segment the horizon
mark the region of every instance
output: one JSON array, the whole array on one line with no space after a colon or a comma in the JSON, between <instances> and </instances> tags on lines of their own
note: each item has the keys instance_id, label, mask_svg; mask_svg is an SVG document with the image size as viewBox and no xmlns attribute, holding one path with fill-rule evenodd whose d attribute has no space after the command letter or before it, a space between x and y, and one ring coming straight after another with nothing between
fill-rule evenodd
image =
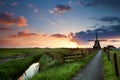
<instances>
[{"instance_id":1,"label":"horizon","mask_svg":"<svg viewBox=\"0 0 120 80\"><path fill-rule=\"evenodd\" d=\"M76 47L83 48L92 48L94 44L94 42L90 42L87 40L95 40L95 35L97 31L98 33L98 39L101 40L108 40L105 42L100 42L102 48L107 46L108 45L113 45L118 48L120 47L120 13L119 15L120 5L119 6L120 1L118 0L109 0L109 2L106 0L53 0L55 1L49 0L36 0L38 1L32 0L0 0L0 10L1 8L0 15L0 48L28 48L33 47L31 48L37 47L44 48L48 47L49 48L62 48L60 47L69 48L78 48Z\"/></svg>"}]
</instances>

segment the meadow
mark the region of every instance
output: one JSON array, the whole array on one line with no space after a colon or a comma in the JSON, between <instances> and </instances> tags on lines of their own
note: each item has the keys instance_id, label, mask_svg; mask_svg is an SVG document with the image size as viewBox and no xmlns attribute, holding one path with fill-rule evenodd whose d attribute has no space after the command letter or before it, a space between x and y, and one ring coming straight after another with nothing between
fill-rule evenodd
<instances>
[{"instance_id":1,"label":"meadow","mask_svg":"<svg viewBox=\"0 0 120 80\"><path fill-rule=\"evenodd\" d=\"M68 53L69 53L69 50L64 48L53 48L55 49L47 48L1 48L0 51L0 59L14 56L22 54L35 54L39 53L37 54L46 52L55 53L65 53L63 54Z\"/></svg>"},{"instance_id":2,"label":"meadow","mask_svg":"<svg viewBox=\"0 0 120 80\"><path fill-rule=\"evenodd\" d=\"M16 80L31 64L37 61L38 62L39 60L40 64L40 69L39 67L40 72L34 76L31 80L35 80L39 79L44 80L67 80L73 77L77 71L81 69L90 61L97 51L95 51L91 49L84 49L74 48L76 49L70 48L56 48L52 49L48 48L22 48L18 49L16 48L13 48L9 49L0 49L0 59L4 59L18 55L27 54L31 54L31 56L25 57L21 59L14 59L7 62L3 63L0 64L0 76L2 80ZM77 53L84 54L83 57L84 58L75 59L75 60L71 62L67 62L67 64L64 60L63 62L64 58L60 56L62 55L69 54L72 54L70 53L75 54L79 54ZM68 58L70 59L73 58L78 58L78 56L72 56ZM56 70L57 72L55 75Z\"/></svg>"}]
</instances>

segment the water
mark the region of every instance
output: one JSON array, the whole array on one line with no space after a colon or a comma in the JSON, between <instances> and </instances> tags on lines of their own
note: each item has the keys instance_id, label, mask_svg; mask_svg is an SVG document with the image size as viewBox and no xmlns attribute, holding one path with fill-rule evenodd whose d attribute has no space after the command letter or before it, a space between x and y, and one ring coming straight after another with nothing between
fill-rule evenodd
<instances>
[{"instance_id":1,"label":"water","mask_svg":"<svg viewBox=\"0 0 120 80\"><path fill-rule=\"evenodd\" d=\"M22 74L24 75L20 76L21 77L17 80L27 80L37 73L38 73L39 65L39 63L34 63L25 71L26 72Z\"/></svg>"}]
</instances>

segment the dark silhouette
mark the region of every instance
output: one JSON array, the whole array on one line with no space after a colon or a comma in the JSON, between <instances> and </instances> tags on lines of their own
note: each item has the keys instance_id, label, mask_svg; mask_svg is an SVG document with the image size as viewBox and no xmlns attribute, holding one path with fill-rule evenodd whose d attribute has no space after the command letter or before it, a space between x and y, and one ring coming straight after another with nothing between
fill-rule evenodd
<instances>
[{"instance_id":1,"label":"dark silhouette","mask_svg":"<svg viewBox=\"0 0 120 80\"><path fill-rule=\"evenodd\" d=\"M94 41L95 42L93 46L93 49L101 49L100 42L101 41L108 41L106 40L99 40L98 37L98 33L96 33L96 40L87 40L90 41Z\"/></svg>"}]
</instances>

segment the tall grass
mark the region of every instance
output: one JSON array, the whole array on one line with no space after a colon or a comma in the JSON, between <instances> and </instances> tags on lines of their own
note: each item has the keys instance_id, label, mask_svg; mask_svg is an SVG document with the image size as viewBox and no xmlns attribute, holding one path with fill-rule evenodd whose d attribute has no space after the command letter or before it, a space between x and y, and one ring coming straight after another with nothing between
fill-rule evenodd
<instances>
[{"instance_id":1,"label":"tall grass","mask_svg":"<svg viewBox=\"0 0 120 80\"><path fill-rule=\"evenodd\" d=\"M84 67L91 59L95 54L90 54L92 55L89 55L85 58L75 62L70 63L66 63L60 66L56 66L50 69L43 71L42 71L34 76L34 77L29 80L69 80L74 76L76 72Z\"/></svg>"},{"instance_id":2,"label":"tall grass","mask_svg":"<svg viewBox=\"0 0 120 80\"><path fill-rule=\"evenodd\" d=\"M110 60L109 62L107 56L103 51L103 57L102 55L103 59L103 64L104 76L104 80L120 80L120 79L117 78L115 74L115 70L113 65Z\"/></svg>"},{"instance_id":3,"label":"tall grass","mask_svg":"<svg viewBox=\"0 0 120 80\"><path fill-rule=\"evenodd\" d=\"M32 63L38 61L41 56L42 55L37 55L35 56L34 56L22 59L17 60L13 60L5 63L0 64L0 80L16 80L17 77L20 77L18 75L22 74Z\"/></svg>"}]
</instances>

